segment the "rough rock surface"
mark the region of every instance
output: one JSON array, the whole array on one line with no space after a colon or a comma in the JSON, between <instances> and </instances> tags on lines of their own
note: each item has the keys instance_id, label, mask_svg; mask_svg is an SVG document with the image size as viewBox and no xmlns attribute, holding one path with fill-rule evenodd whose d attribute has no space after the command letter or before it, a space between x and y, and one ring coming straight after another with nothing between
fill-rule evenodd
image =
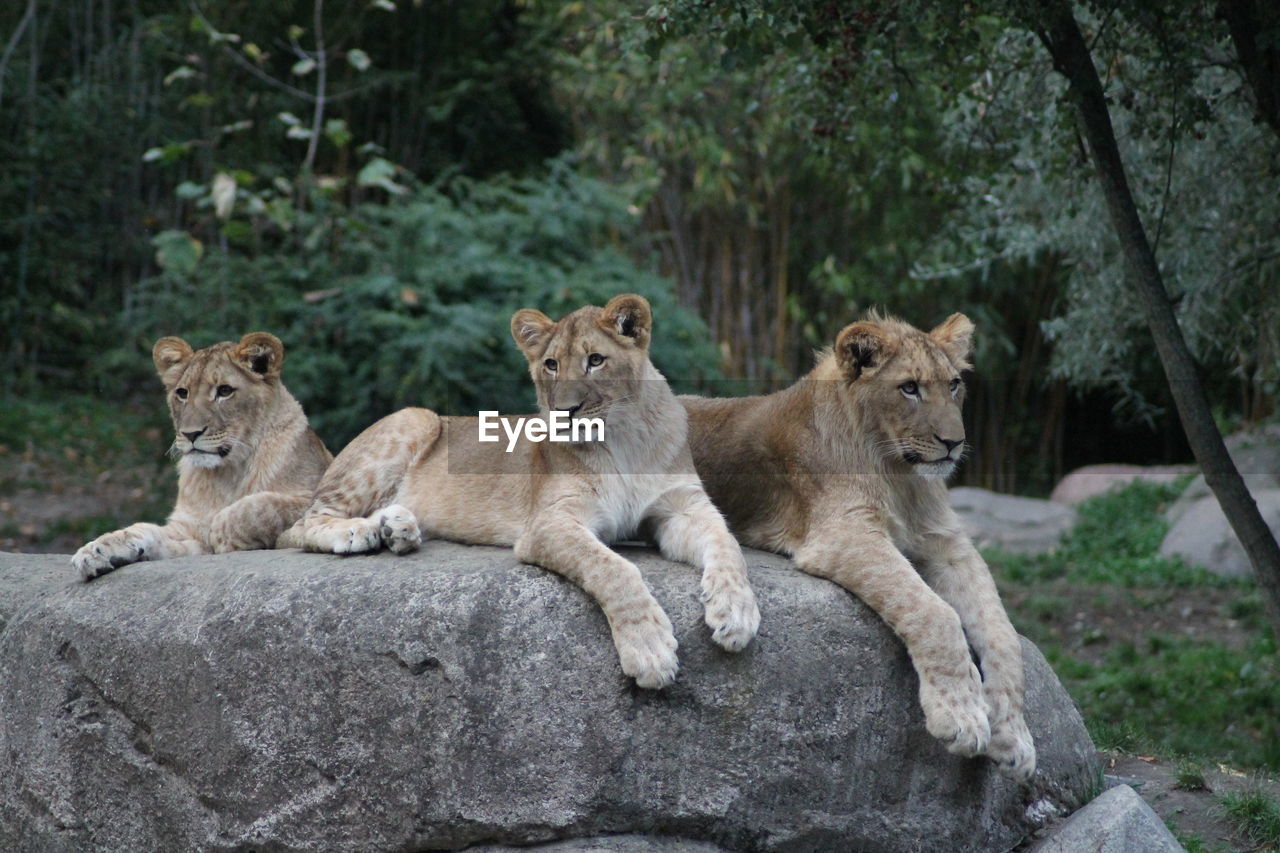
<instances>
[{"instance_id":1,"label":"rough rock surface","mask_svg":"<svg viewBox=\"0 0 1280 853\"><path fill-rule=\"evenodd\" d=\"M1209 496L1199 499L1181 513L1177 520L1172 522L1160 546L1160 555L1169 558L1180 557L1188 563L1201 566L1216 574L1227 577L1251 577L1252 569L1247 554L1223 512L1216 498ZM1274 535L1280 536L1280 488L1252 491L1258 508Z\"/></svg>"},{"instance_id":2,"label":"rough rock surface","mask_svg":"<svg viewBox=\"0 0 1280 853\"><path fill-rule=\"evenodd\" d=\"M621 834L716 845L727 851L980 851L1009 849L1049 815L1076 807L1097 776L1093 748L1069 697L1033 645L1023 643L1029 682L1027 717L1040 752L1037 776L1024 790L994 772L988 760L954 758L926 734L903 644L864 605L830 583L802 575L777 556L747 552L764 619L757 642L737 656L714 647L702 622L696 572L640 548L628 548L671 618L680 644L681 676L664 692L641 691L621 674L605 619L583 592L548 571L519 564L509 551L431 542L415 555L342 558L290 552L251 552L128 566L88 585L77 582L65 556L0 554L0 850L401 851L526 844Z\"/></svg>"},{"instance_id":3,"label":"rough rock surface","mask_svg":"<svg viewBox=\"0 0 1280 853\"><path fill-rule=\"evenodd\" d=\"M1224 441L1232 458L1251 492L1256 495L1262 491L1280 489L1280 425L1271 425L1261 428L1238 432L1226 437ZM1166 516L1171 525L1177 524L1185 513L1203 499L1213 497L1202 473L1190 482L1180 497L1167 511Z\"/></svg>"},{"instance_id":4,"label":"rough rock surface","mask_svg":"<svg viewBox=\"0 0 1280 853\"><path fill-rule=\"evenodd\" d=\"M951 503L974 542L981 548L996 547L1012 553L1044 553L1057 548L1063 535L1076 523L1077 515L1072 507L1046 500L1008 495L970 487L958 487L950 490Z\"/></svg>"},{"instance_id":5,"label":"rough rock surface","mask_svg":"<svg viewBox=\"0 0 1280 853\"><path fill-rule=\"evenodd\" d=\"M1121 784L1107 790L1074 814L1033 849L1033 853L1186 853L1185 849L1176 839L1160 818L1130 786Z\"/></svg>"},{"instance_id":6,"label":"rough rock surface","mask_svg":"<svg viewBox=\"0 0 1280 853\"><path fill-rule=\"evenodd\" d=\"M1075 506L1088 499L1105 493L1135 481L1169 484L1186 475L1196 473L1199 469L1193 465L1173 465L1143 466L1123 464L1095 464L1073 470L1060 480L1048 498L1054 502Z\"/></svg>"}]
</instances>

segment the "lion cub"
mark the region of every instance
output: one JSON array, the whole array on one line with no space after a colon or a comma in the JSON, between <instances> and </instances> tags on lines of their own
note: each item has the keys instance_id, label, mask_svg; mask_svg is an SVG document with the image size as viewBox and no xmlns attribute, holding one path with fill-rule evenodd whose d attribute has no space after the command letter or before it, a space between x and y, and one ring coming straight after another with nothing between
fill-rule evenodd
<instances>
[{"instance_id":1,"label":"lion cub","mask_svg":"<svg viewBox=\"0 0 1280 853\"><path fill-rule=\"evenodd\" d=\"M282 535L303 515L332 456L308 423L302 408L279 379L284 353L281 341L266 332L246 334L238 343L222 342L196 352L179 337L163 337L153 346L153 360L165 388L176 435L171 451L179 460L179 481L176 505L165 526L141 522L99 537L78 549L71 562L87 581L129 563L188 555L295 546L301 543Z\"/></svg>"},{"instance_id":2,"label":"lion cub","mask_svg":"<svg viewBox=\"0 0 1280 853\"><path fill-rule=\"evenodd\" d=\"M973 325L958 313L927 334L901 321L872 315L843 329L812 371L793 386L770 396L733 399L680 398L688 411L694 460L707 490L743 544L791 555L799 569L841 584L872 607L904 641L919 676L919 693L928 731L959 755L988 754L1004 774L1023 781L1035 772L1035 749L1023 718L1024 674L1019 640L1003 608L989 570L952 511L944 482L963 454L965 436L961 412ZM970 645L978 653L981 673L970 658Z\"/></svg>"},{"instance_id":3,"label":"lion cub","mask_svg":"<svg viewBox=\"0 0 1280 853\"><path fill-rule=\"evenodd\" d=\"M617 295L604 308L584 307L555 322L537 310L521 309L511 320L511 334L527 358L543 420L561 412L573 419L604 419L604 440L573 443L536 442L525 435L508 442L480 442L478 418L442 417L426 409L409 408L390 415L364 431L334 461L304 519L306 549L351 554L386 548L401 554L418 547L422 533L466 543L513 546L518 559L553 570L579 585L598 602L607 617L623 671L644 688L662 688L677 675L676 643L671 624L634 565L606 546L645 531L666 557L701 567L705 620L716 643L733 652L744 648L755 635L760 617L740 549L701 486L690 456L685 412L647 356L652 322L649 304L640 295Z\"/></svg>"}]
</instances>

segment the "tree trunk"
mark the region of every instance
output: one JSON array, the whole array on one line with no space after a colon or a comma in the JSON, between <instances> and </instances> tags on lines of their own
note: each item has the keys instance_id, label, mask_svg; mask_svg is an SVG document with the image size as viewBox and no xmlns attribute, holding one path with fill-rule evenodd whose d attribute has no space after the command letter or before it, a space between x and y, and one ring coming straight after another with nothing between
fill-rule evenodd
<instances>
[{"instance_id":1,"label":"tree trunk","mask_svg":"<svg viewBox=\"0 0 1280 853\"><path fill-rule=\"evenodd\" d=\"M1033 27L1049 51L1057 70L1069 81L1111 218L1124 253L1128 277L1137 291L1185 433L1209 485L1247 553L1264 598L1275 635L1280 639L1280 547L1271 533L1228 452L1215 423L1195 365L1182 334L1158 266L1127 182L1123 162L1117 145L1103 89L1088 48L1068 2L1055 0L1041 7Z\"/></svg>"},{"instance_id":2,"label":"tree trunk","mask_svg":"<svg viewBox=\"0 0 1280 853\"><path fill-rule=\"evenodd\" d=\"M1218 15L1226 22L1247 82L1254 94L1258 112L1276 134L1280 135L1280 7L1275 0L1222 0L1217 7Z\"/></svg>"}]
</instances>

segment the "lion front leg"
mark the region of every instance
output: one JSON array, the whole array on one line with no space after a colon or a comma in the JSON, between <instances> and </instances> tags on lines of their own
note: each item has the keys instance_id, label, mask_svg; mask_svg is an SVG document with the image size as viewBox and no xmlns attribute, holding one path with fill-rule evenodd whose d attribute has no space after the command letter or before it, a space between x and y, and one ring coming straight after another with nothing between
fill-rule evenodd
<instances>
[{"instance_id":1,"label":"lion front leg","mask_svg":"<svg viewBox=\"0 0 1280 853\"><path fill-rule=\"evenodd\" d=\"M215 553L275 548L278 538L303 516L311 501L310 493L259 492L235 501L214 515L208 526L205 537L208 547Z\"/></svg>"},{"instance_id":2,"label":"lion front leg","mask_svg":"<svg viewBox=\"0 0 1280 853\"><path fill-rule=\"evenodd\" d=\"M659 689L673 682L678 671L677 644L669 618L648 589L636 567L606 546L583 524L558 512L536 515L515 545L515 554L520 560L542 566L571 580L595 599L607 618L622 670L642 688Z\"/></svg>"},{"instance_id":3,"label":"lion front leg","mask_svg":"<svg viewBox=\"0 0 1280 853\"><path fill-rule=\"evenodd\" d=\"M919 678L919 697L929 733L943 743L950 752L967 757L986 752L991 735L981 677L970 656L959 617L953 609L926 585L905 557L878 530L861 533L854 532L805 544L795 555L796 566L807 572L834 581L863 600L903 639Z\"/></svg>"},{"instance_id":4,"label":"lion front leg","mask_svg":"<svg viewBox=\"0 0 1280 853\"><path fill-rule=\"evenodd\" d=\"M82 546L72 557L72 564L86 582L110 572L115 569L135 562L206 553L204 546L184 524L159 525L142 522L100 536Z\"/></svg>"},{"instance_id":5,"label":"lion front leg","mask_svg":"<svg viewBox=\"0 0 1280 853\"><path fill-rule=\"evenodd\" d=\"M1025 681L1021 644L1003 606L987 564L965 536L933 541L921 560L921 570L929 584L959 615L965 632L979 659L984 681L984 693L993 734L987 752L1001 773L1019 781L1030 779L1036 767L1035 745L1023 716Z\"/></svg>"},{"instance_id":6,"label":"lion front leg","mask_svg":"<svg viewBox=\"0 0 1280 853\"><path fill-rule=\"evenodd\" d=\"M701 588L705 622L712 631L712 640L729 651L741 651L755 637L760 621L758 606L750 584L740 546L729 531L723 518L700 486L690 484L679 487L663 494L649 511L648 517L656 544L666 558L695 565L702 570Z\"/></svg>"}]
</instances>

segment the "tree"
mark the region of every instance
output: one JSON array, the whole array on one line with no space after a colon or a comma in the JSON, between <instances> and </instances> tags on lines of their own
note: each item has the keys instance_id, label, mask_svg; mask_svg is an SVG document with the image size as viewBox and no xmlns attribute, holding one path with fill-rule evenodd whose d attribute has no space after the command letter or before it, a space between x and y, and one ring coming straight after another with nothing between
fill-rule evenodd
<instances>
[{"instance_id":1,"label":"tree","mask_svg":"<svg viewBox=\"0 0 1280 853\"><path fill-rule=\"evenodd\" d=\"M1052 0L1029 13L1027 21L1052 56L1056 68L1069 82L1114 227L1123 246L1131 285L1136 289L1186 434L1207 482L1248 554L1268 609L1275 635L1280 638L1280 549L1226 449L1175 314L1156 258L1130 191L1103 90L1090 51L1069 4L1063 0Z\"/></svg>"}]
</instances>

